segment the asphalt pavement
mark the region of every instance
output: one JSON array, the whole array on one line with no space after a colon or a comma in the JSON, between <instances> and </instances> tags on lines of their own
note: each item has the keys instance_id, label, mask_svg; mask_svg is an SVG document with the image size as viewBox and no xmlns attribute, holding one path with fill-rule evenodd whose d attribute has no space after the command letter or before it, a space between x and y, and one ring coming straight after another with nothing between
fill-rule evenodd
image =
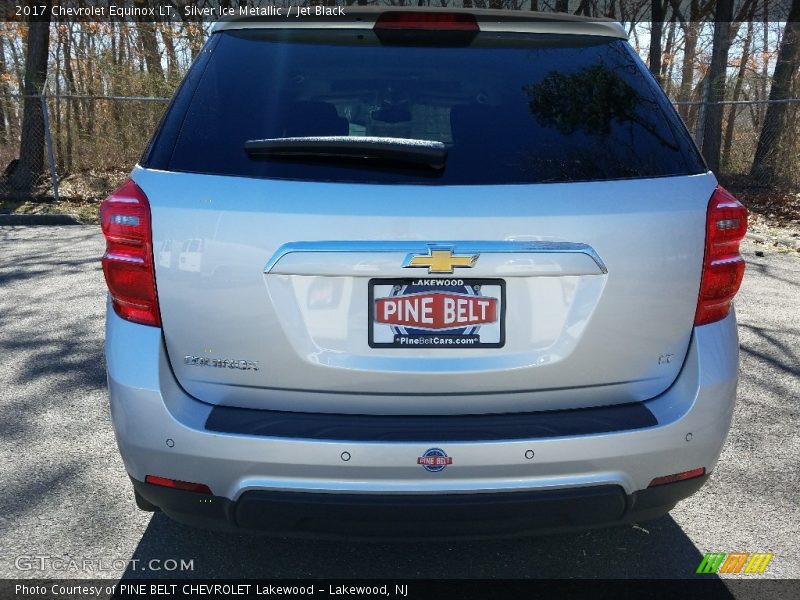
<instances>
[{"instance_id":1,"label":"asphalt pavement","mask_svg":"<svg viewBox=\"0 0 800 600\"><path fill-rule=\"evenodd\" d=\"M786 254L744 243L748 268L737 304L742 355L739 395L733 426L717 469L702 490L662 518L641 525L525 539L411 543L349 543L225 534L194 529L174 523L163 515L138 512L115 442L108 410L103 355L104 283L99 261L104 246L98 227L0 227L0 578L37 577L149 577L156 576L300 578L359 577L392 578L442 577L515 578L541 577L640 578L692 578L704 552L762 551L775 553L763 577L800 578L800 315L800 253ZM191 562L191 570L173 571L170 560Z\"/></svg>"}]
</instances>

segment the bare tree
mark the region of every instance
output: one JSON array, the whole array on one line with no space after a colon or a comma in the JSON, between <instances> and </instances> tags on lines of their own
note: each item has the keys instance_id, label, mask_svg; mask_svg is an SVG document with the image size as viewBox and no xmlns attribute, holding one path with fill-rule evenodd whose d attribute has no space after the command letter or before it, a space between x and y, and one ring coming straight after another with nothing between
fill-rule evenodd
<instances>
[{"instance_id":1,"label":"bare tree","mask_svg":"<svg viewBox=\"0 0 800 600\"><path fill-rule=\"evenodd\" d=\"M8 140L10 136L9 126L10 122L9 113L7 103L8 85L6 81L2 76L8 72L6 65L5 57L4 38L0 35L0 144L5 144Z\"/></svg>"},{"instance_id":2,"label":"bare tree","mask_svg":"<svg viewBox=\"0 0 800 600\"><path fill-rule=\"evenodd\" d=\"M12 191L17 196L29 195L44 167L44 125L40 99L38 95L42 93L47 74L51 9L53 0L27 0L26 4L33 6L34 3L45 7L44 16L29 22L24 82L24 97L23 120L18 164L13 169L10 182Z\"/></svg>"},{"instance_id":3,"label":"bare tree","mask_svg":"<svg viewBox=\"0 0 800 600\"><path fill-rule=\"evenodd\" d=\"M697 54L697 46L702 24L701 22L711 11L716 0L707 0L703 2L699 0L688 0L688 12L683 14L687 3L681 0L670 0L675 15L684 35L683 61L681 82L678 93L678 100L684 102L690 100L692 95ZM689 106L684 104L679 107L679 111L684 120L688 121L690 111Z\"/></svg>"},{"instance_id":4,"label":"bare tree","mask_svg":"<svg viewBox=\"0 0 800 600\"><path fill-rule=\"evenodd\" d=\"M784 101L790 97L792 89L792 80L800 67L800 0L792 0L791 6L778 53L777 61L773 76L769 97L770 101L763 122L750 175L761 180L775 178L776 161L780 155L782 131L788 106Z\"/></svg>"},{"instance_id":5,"label":"bare tree","mask_svg":"<svg viewBox=\"0 0 800 600\"><path fill-rule=\"evenodd\" d=\"M64 155L61 160L64 169L68 171L72 169L73 159L73 138L72 131L73 121L81 130L81 121L80 104L73 98L68 98L66 104L66 139L64 143ZM66 24L63 31L59 29L59 40L62 45L64 60L64 89L67 94L74 94L76 90L76 84L74 72L72 66L72 24Z\"/></svg>"},{"instance_id":6,"label":"bare tree","mask_svg":"<svg viewBox=\"0 0 800 600\"><path fill-rule=\"evenodd\" d=\"M750 59L751 48L754 35L754 24L752 20L748 18L747 25L747 31L744 39L742 43L742 52L734 85L732 96L734 102L740 99L747 69L747 64ZM738 111L736 104L731 104L725 131L721 161L722 166L727 167L730 163L730 157L734 131Z\"/></svg>"},{"instance_id":7,"label":"bare tree","mask_svg":"<svg viewBox=\"0 0 800 600\"><path fill-rule=\"evenodd\" d=\"M723 112L717 104L723 100L725 95L731 21L733 14L733 0L717 0L715 15L715 19L712 54L712 58L707 77L708 81L708 91L705 99L709 104L705 120L703 138L703 153L710 169L714 171L719 171L720 161L722 122Z\"/></svg>"},{"instance_id":8,"label":"bare tree","mask_svg":"<svg viewBox=\"0 0 800 600\"><path fill-rule=\"evenodd\" d=\"M665 10L665 5L663 0L651 0L651 30L649 54L649 69L655 78L661 83L662 81L661 73L662 55L662 40L664 24Z\"/></svg>"},{"instance_id":9,"label":"bare tree","mask_svg":"<svg viewBox=\"0 0 800 600\"><path fill-rule=\"evenodd\" d=\"M674 61L676 24L676 17L673 10L668 29L667 38L662 54L661 59L662 67L660 80L663 88L668 95L670 94L673 86L672 76L673 76L675 60Z\"/></svg>"},{"instance_id":10,"label":"bare tree","mask_svg":"<svg viewBox=\"0 0 800 600\"><path fill-rule=\"evenodd\" d=\"M157 30L156 23L150 20L146 17L137 17L138 24L137 31L142 52L142 57L144 61L146 69L153 85L153 92L155 93L163 91L164 75L156 32ZM147 0L134 0L134 6L144 7L148 6Z\"/></svg>"}]
</instances>

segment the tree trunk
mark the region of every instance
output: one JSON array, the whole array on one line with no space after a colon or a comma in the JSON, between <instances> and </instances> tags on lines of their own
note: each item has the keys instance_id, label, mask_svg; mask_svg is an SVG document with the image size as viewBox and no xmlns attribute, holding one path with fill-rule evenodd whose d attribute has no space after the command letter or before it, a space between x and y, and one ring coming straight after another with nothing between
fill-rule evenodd
<instances>
[{"instance_id":1,"label":"tree trunk","mask_svg":"<svg viewBox=\"0 0 800 600\"><path fill-rule=\"evenodd\" d=\"M569 10L569 0L556 0L555 7L555 11L558 12L568 12Z\"/></svg>"},{"instance_id":2,"label":"tree trunk","mask_svg":"<svg viewBox=\"0 0 800 600\"><path fill-rule=\"evenodd\" d=\"M153 86L150 90L154 93L162 92L164 87L164 71L161 62L161 57L156 32L156 23L144 16L137 18L137 31L142 50L142 53L146 68ZM144 7L150 5L146 0L134 0L134 5Z\"/></svg>"},{"instance_id":3,"label":"tree trunk","mask_svg":"<svg viewBox=\"0 0 800 600\"><path fill-rule=\"evenodd\" d=\"M580 4L574 14L580 15L587 16L592 16L592 13L589 0L581 0Z\"/></svg>"},{"instance_id":4,"label":"tree trunk","mask_svg":"<svg viewBox=\"0 0 800 600\"><path fill-rule=\"evenodd\" d=\"M694 88L693 84L698 40L702 25L702 21L712 10L715 0L707 0L704 5L698 0L670 0L673 10L673 15L678 21L684 33L684 52L681 82L679 89L677 100L683 102L690 101ZM690 117L693 112L689 104L681 104L678 109L679 113L686 123L691 126ZM688 8L688 16L684 16L683 12Z\"/></svg>"},{"instance_id":5,"label":"tree trunk","mask_svg":"<svg viewBox=\"0 0 800 600\"><path fill-rule=\"evenodd\" d=\"M97 56L96 47L96 36L92 35L87 35L86 30L82 30L82 39L88 39L85 64L86 80L86 90L90 96L98 93L95 83L95 57ZM97 107L95 100L87 99L87 104L86 135L88 139L93 139L95 134L96 120L95 116Z\"/></svg>"},{"instance_id":6,"label":"tree trunk","mask_svg":"<svg viewBox=\"0 0 800 600\"><path fill-rule=\"evenodd\" d=\"M712 53L712 58L708 74L708 93L705 99L708 103L703 136L703 152L710 170L717 172L720 166L720 157L723 109L718 103L724 100L726 85L726 76L730 38L731 19L733 15L733 0L718 0L716 6Z\"/></svg>"},{"instance_id":7,"label":"tree trunk","mask_svg":"<svg viewBox=\"0 0 800 600\"><path fill-rule=\"evenodd\" d=\"M66 131L65 150L62 171L68 173L72 171L73 161L73 127L80 129L81 125L80 120L80 106L75 98L68 98L66 104ZM64 66L65 94L70 95L76 93L75 79L72 67L71 41L72 39L72 26L70 23L64 33L62 44L64 60Z\"/></svg>"},{"instance_id":8,"label":"tree trunk","mask_svg":"<svg viewBox=\"0 0 800 600\"><path fill-rule=\"evenodd\" d=\"M63 174L64 170L62 140L63 140L62 131L63 122L62 117L61 94L61 52L59 20L57 18L56 23L57 38L55 42L55 75L54 79L55 91L55 104L54 119L51 116L51 125L54 121L55 134L53 135L55 148L56 166L57 172Z\"/></svg>"},{"instance_id":9,"label":"tree trunk","mask_svg":"<svg viewBox=\"0 0 800 600\"><path fill-rule=\"evenodd\" d=\"M790 97L793 77L800 67L800 0L793 0L780 45L769 96L770 101L781 101ZM788 104L783 103L770 103L767 108L750 175L762 181L770 180L775 177L775 165L778 161L781 147L780 139Z\"/></svg>"},{"instance_id":10,"label":"tree trunk","mask_svg":"<svg viewBox=\"0 0 800 600\"><path fill-rule=\"evenodd\" d=\"M769 78L769 22L769 4L770 0L764 0L762 31L763 38L762 42L760 87L757 99L766 101ZM763 123L766 105L756 105L757 125L759 129Z\"/></svg>"},{"instance_id":11,"label":"tree trunk","mask_svg":"<svg viewBox=\"0 0 800 600\"><path fill-rule=\"evenodd\" d=\"M688 22L684 31L684 54L680 87L678 94L678 101L685 102L689 101L692 95L697 43L700 23L696 22ZM681 104L678 109L680 114L684 121L688 121L690 110L690 105L685 104Z\"/></svg>"},{"instance_id":12,"label":"tree trunk","mask_svg":"<svg viewBox=\"0 0 800 600\"><path fill-rule=\"evenodd\" d=\"M4 144L8 142L10 138L10 116L7 105L8 97L8 85L5 79L0 79L0 144ZM0 37L0 73L7 73L5 58L4 38ZM5 168L5 165L0 165L0 168Z\"/></svg>"},{"instance_id":13,"label":"tree trunk","mask_svg":"<svg viewBox=\"0 0 800 600\"><path fill-rule=\"evenodd\" d=\"M664 21L665 7L661 0L651 0L651 34L649 54L649 70L660 84L662 83L661 71L662 57L662 41Z\"/></svg>"},{"instance_id":14,"label":"tree trunk","mask_svg":"<svg viewBox=\"0 0 800 600\"><path fill-rule=\"evenodd\" d=\"M674 50L676 23L676 18L673 10L673 15L670 21L666 44L662 58L662 68L661 79L665 92L671 96L673 85L672 75L673 76L675 60L674 59ZM663 60L665 56L668 60Z\"/></svg>"},{"instance_id":15,"label":"tree trunk","mask_svg":"<svg viewBox=\"0 0 800 600\"><path fill-rule=\"evenodd\" d=\"M18 89L24 89L24 66L23 61L20 57L19 53L17 50L17 46L12 38L9 43L14 70L17 79Z\"/></svg>"},{"instance_id":16,"label":"tree trunk","mask_svg":"<svg viewBox=\"0 0 800 600\"><path fill-rule=\"evenodd\" d=\"M123 45L122 30L122 23L110 23L111 51L111 56L113 72L110 82L110 88L111 94L115 96L122 95L120 83L121 77L120 71L124 64L122 50ZM123 114L124 108L119 101L110 101L110 109L112 118L117 139L122 140L123 143L127 143L123 125Z\"/></svg>"},{"instance_id":17,"label":"tree trunk","mask_svg":"<svg viewBox=\"0 0 800 600\"><path fill-rule=\"evenodd\" d=\"M29 22L28 38L25 69L23 122L21 136L19 160L12 174L10 183L14 194L20 196L30 195L34 185L44 169L44 147L45 135L41 102L38 95L42 94L47 72L50 26L50 16L53 0L29 0L29 5L35 3L45 7L45 16L39 21Z\"/></svg>"},{"instance_id":18,"label":"tree trunk","mask_svg":"<svg viewBox=\"0 0 800 600\"><path fill-rule=\"evenodd\" d=\"M161 26L160 30L166 53L167 59L167 78L170 88L176 86L180 78L179 69L176 51L173 37L174 33L171 23L166 23Z\"/></svg>"},{"instance_id":19,"label":"tree trunk","mask_svg":"<svg viewBox=\"0 0 800 600\"><path fill-rule=\"evenodd\" d=\"M752 20L747 20L747 32L743 44L742 53L732 96L733 102L738 101L741 96L742 89L747 68L747 64L750 58L750 49L752 44L754 29ZM726 169L730 168L730 155L737 114L737 104L732 104L730 109L724 138L721 163Z\"/></svg>"}]
</instances>

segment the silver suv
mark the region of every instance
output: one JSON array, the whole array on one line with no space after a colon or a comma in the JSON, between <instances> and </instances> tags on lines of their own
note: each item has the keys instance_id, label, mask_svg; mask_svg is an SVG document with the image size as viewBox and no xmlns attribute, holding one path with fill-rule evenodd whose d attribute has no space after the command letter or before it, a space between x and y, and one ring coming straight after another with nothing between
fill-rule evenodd
<instances>
[{"instance_id":1,"label":"silver suv","mask_svg":"<svg viewBox=\"0 0 800 600\"><path fill-rule=\"evenodd\" d=\"M521 533L622 523L659 516L701 487L715 466L730 425L737 384L737 328L731 304L745 269L738 247L746 228L747 210L716 183L672 106L628 43L619 23L533 13L371 9L332 19L229 20L218 24L179 89L131 178L102 204L102 228L108 243L103 265L109 290L106 348L112 422L139 507L195 525L295 534L402 537Z\"/></svg>"}]
</instances>

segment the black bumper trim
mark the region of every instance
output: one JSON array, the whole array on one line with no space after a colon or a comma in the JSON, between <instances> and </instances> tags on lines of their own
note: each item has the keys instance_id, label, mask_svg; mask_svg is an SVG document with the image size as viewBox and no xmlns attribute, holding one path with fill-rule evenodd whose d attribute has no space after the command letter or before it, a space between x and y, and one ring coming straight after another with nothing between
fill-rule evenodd
<instances>
[{"instance_id":1,"label":"black bumper trim","mask_svg":"<svg viewBox=\"0 0 800 600\"><path fill-rule=\"evenodd\" d=\"M606 485L531 491L433 494L369 494L290 492L265 490L247 491L236 501L221 497L200 494L156 486L132 479L136 491L176 521L204 528L260 532L284 536L384 539L403 539L508 536L575 530L616 525L655 518L666 513L680 500L694 493L707 479L707 475L696 479L650 488L626 495L620 486Z\"/></svg>"},{"instance_id":2,"label":"black bumper trim","mask_svg":"<svg viewBox=\"0 0 800 600\"><path fill-rule=\"evenodd\" d=\"M628 403L620 405L527 413L450 415L379 415L311 413L264 410L217 406L211 410L205 425L206 429L214 432L301 439L398 442L434 441L443 442L531 439L595 434L644 428L657 425L657 420L644 403Z\"/></svg>"}]
</instances>

